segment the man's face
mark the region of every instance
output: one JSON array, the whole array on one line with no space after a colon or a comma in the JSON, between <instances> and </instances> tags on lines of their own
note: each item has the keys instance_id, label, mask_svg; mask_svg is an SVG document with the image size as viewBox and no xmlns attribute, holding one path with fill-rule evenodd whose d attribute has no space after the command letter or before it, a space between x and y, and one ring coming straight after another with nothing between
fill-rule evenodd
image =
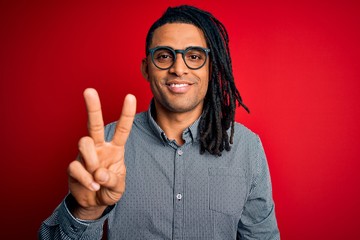
<instances>
[{"instance_id":1,"label":"man's face","mask_svg":"<svg viewBox=\"0 0 360 240\"><path fill-rule=\"evenodd\" d=\"M195 70L189 69L186 65L180 53L178 53L174 64L169 70L162 70L156 67L151 60L150 54L143 62L142 65L143 76L149 81L154 98L157 110L168 112L174 112L179 113L192 112L196 114L201 114L204 100L207 91L209 78L209 57L202 68ZM198 28L190 24L173 23L166 24L158 28L154 31L152 42L149 49L160 46L166 46L175 49L183 50L190 46L207 47L205 38L203 32Z\"/></svg>"}]
</instances>

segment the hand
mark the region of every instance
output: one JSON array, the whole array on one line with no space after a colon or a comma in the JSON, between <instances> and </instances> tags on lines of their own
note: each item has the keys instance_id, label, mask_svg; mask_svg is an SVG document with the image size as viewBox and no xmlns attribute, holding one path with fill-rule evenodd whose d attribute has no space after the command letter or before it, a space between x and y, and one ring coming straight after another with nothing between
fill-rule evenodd
<instances>
[{"instance_id":1,"label":"hand","mask_svg":"<svg viewBox=\"0 0 360 240\"><path fill-rule=\"evenodd\" d=\"M125 144L130 133L136 110L136 98L129 94L125 98L121 115L116 127L112 142L105 142L104 135L104 126L101 109L100 99L95 89L85 89L84 94L88 115L88 126L89 136L81 138L79 142L79 155L78 159L70 163L68 168L69 184L69 188L71 193L77 201L78 206L71 210L75 217L82 219L95 219L101 216L106 207L115 204L121 197L125 190L126 167L124 161Z\"/></svg>"}]
</instances>

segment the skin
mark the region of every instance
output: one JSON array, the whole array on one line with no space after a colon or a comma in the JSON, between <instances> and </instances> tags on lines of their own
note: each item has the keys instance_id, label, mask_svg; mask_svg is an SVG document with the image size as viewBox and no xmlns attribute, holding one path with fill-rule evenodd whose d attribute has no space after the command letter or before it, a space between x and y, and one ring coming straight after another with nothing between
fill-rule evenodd
<instances>
[{"instance_id":1,"label":"skin","mask_svg":"<svg viewBox=\"0 0 360 240\"><path fill-rule=\"evenodd\" d=\"M77 201L77 205L70 210L75 217L85 220L91 220L99 218L107 207L119 201L125 190L126 169L124 158L125 144L131 130L136 111L136 98L130 94L125 97L122 112L112 142L104 142L104 127L99 96L95 89L85 89L84 94L88 115L88 127L89 135L80 139L79 144L79 157L68 165L68 180L70 192ZM149 56L143 60L141 66L142 74L149 83L154 96L156 111L155 119L169 139L175 139L179 145L183 145L182 132L201 116L204 100L207 91L209 78L209 60L201 69L195 70L188 69L179 53L175 64L168 70L161 70L154 66ZM162 26L155 30L152 41L151 48L158 46L167 46L177 49L184 49L190 46L196 46L207 47L205 38L201 30L190 24L171 23Z\"/></svg>"},{"instance_id":2,"label":"skin","mask_svg":"<svg viewBox=\"0 0 360 240\"><path fill-rule=\"evenodd\" d=\"M104 137L104 126L99 97L95 89L85 89L84 96L87 108L88 116L88 126L89 136L84 137L79 140L79 158L69 164L68 171L68 177L69 189L79 205L71 209L73 215L79 219L90 220L99 218L107 206L112 205L120 199L125 190L125 185L126 169L124 161L124 154L125 144L131 129L136 111L136 98L129 94L125 98L121 115L117 125L113 140L110 142L105 142Z\"/></svg>"},{"instance_id":3,"label":"skin","mask_svg":"<svg viewBox=\"0 0 360 240\"><path fill-rule=\"evenodd\" d=\"M149 82L154 98L156 110L156 120L159 125L165 132L169 139L175 139L179 145L183 144L183 140L181 137L183 130L192 124L201 115L205 96L208 88L209 74L209 59L202 68L196 70L192 70L188 68L179 53L173 66L168 70L160 70L153 64L149 55L142 62L142 73L144 77ZM190 46L194 46L207 47L206 40L202 31L194 25L179 23L172 23L163 25L155 30L150 48L161 46L168 46L174 49L185 49ZM188 84L183 87L171 87L171 84Z\"/></svg>"}]
</instances>

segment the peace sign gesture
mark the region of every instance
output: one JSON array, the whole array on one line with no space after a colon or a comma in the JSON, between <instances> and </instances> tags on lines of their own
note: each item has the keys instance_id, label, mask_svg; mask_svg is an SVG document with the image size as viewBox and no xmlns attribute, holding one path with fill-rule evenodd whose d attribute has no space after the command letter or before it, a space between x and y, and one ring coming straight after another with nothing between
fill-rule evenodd
<instances>
[{"instance_id":1,"label":"peace sign gesture","mask_svg":"<svg viewBox=\"0 0 360 240\"><path fill-rule=\"evenodd\" d=\"M131 129L136 110L136 98L132 95L128 94L125 98L121 115L116 127L112 142L105 142L104 135L104 124L102 116L100 100L98 95L95 89L85 89L84 94L88 115L88 126L89 136L84 137L79 140L79 155L78 159L70 163L68 168L69 186L70 192L74 197L79 205L71 210L74 216L84 220L89 219L95 219L101 216L107 206L115 204L121 197L125 190L126 167L124 161L125 145Z\"/></svg>"}]
</instances>

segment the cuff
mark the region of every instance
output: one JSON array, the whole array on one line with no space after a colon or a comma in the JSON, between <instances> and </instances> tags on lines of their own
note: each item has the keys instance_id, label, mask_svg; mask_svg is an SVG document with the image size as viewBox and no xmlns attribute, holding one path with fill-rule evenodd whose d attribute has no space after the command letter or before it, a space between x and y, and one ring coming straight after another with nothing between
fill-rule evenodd
<instances>
[{"instance_id":1,"label":"cuff","mask_svg":"<svg viewBox=\"0 0 360 240\"><path fill-rule=\"evenodd\" d=\"M78 238L87 236L91 239L99 239L102 237L103 229L103 225L105 221L108 217L109 213L114 207L116 205L108 207L100 218L96 220L92 220L88 221L75 218L70 212L71 205L74 203L75 199L70 193L61 204L58 210L59 212L59 219L60 227L64 233L68 236L73 239L78 239Z\"/></svg>"}]
</instances>

